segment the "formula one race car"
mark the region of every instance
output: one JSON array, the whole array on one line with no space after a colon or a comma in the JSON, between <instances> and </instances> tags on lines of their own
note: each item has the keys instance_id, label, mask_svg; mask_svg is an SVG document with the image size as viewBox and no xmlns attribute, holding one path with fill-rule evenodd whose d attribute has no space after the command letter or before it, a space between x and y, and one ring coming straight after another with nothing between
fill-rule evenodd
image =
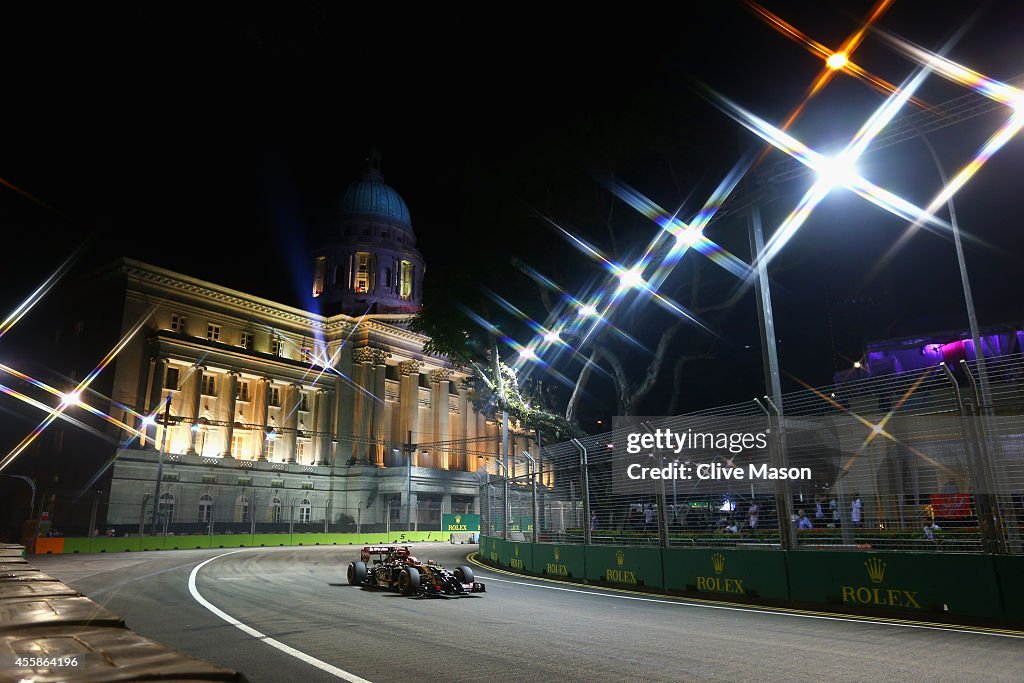
<instances>
[{"instance_id":1,"label":"formula one race car","mask_svg":"<svg viewBox=\"0 0 1024 683\"><path fill-rule=\"evenodd\" d=\"M484 584L474 581L472 568L461 566L449 571L432 561L420 563L407 546L365 546L361 552L361 560L348 564L347 575L349 584L397 591L407 596L422 595L454 596L487 591Z\"/></svg>"}]
</instances>

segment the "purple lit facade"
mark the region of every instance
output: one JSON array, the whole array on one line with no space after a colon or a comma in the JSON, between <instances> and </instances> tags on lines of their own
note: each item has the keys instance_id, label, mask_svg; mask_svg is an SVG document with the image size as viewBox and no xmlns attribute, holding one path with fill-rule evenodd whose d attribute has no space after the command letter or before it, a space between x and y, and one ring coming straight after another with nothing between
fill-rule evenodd
<instances>
[{"instance_id":1,"label":"purple lit facade","mask_svg":"<svg viewBox=\"0 0 1024 683\"><path fill-rule=\"evenodd\" d=\"M976 348L966 331L936 334L908 339L874 342L867 345L861 367L839 371L834 374L834 383L839 384L868 377L894 374L934 367L943 362L950 366L956 366L962 359L973 363L977 358ZM984 357L989 358L1019 354L1024 350L1024 324L1016 324L983 330L981 341Z\"/></svg>"}]
</instances>

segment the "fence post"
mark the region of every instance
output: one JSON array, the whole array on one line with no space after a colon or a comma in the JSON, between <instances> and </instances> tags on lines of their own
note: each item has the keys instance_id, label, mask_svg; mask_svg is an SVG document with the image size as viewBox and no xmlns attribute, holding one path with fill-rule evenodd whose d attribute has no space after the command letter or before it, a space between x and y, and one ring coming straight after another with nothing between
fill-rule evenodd
<instances>
[{"instance_id":1,"label":"fence post","mask_svg":"<svg viewBox=\"0 0 1024 683\"><path fill-rule=\"evenodd\" d=\"M592 535L590 525L591 513L590 509L589 486L589 472L588 455L586 449L579 440L574 438L572 442L578 450L580 455L581 480L583 504L583 520L584 544L589 546L592 542Z\"/></svg>"},{"instance_id":2,"label":"fence post","mask_svg":"<svg viewBox=\"0 0 1024 683\"><path fill-rule=\"evenodd\" d=\"M785 450L785 444L782 421L779 409L766 394L761 400L755 398L755 402L767 416L772 437L769 441L769 453L772 466L781 468L786 465ZM777 480L775 486L776 506L780 536L780 544L784 550L793 550L796 546L795 530L792 520L792 501L787 480Z\"/></svg>"},{"instance_id":3,"label":"fence post","mask_svg":"<svg viewBox=\"0 0 1024 683\"><path fill-rule=\"evenodd\" d=\"M1016 546L1018 538L1018 530L1012 501L1008 507L1007 518L1004 519L995 484L996 480L1004 482L1008 481L1005 471L1003 471L1001 457L998 466L998 472L990 457L990 427L989 416L992 407L983 404L978 385L970 368L965 360L960 360L961 366L971 385L976 408L975 413L977 420L975 427L979 446L978 457L980 473L989 494L985 496L991 517L993 534L997 553L1008 553L1007 537L1004 530L1008 533L1010 541ZM982 393L987 393L987 377L983 376ZM980 360L983 355L979 347L978 355Z\"/></svg>"}]
</instances>

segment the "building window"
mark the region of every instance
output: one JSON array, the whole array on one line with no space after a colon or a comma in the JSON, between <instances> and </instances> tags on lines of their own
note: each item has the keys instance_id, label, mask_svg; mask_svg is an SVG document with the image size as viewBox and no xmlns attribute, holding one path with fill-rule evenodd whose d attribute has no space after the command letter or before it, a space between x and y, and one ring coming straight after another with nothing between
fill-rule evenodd
<instances>
[{"instance_id":1,"label":"building window","mask_svg":"<svg viewBox=\"0 0 1024 683\"><path fill-rule=\"evenodd\" d=\"M314 357L312 349L308 347L302 347L300 350L300 356L302 360L308 363L313 363Z\"/></svg>"},{"instance_id":2,"label":"building window","mask_svg":"<svg viewBox=\"0 0 1024 683\"><path fill-rule=\"evenodd\" d=\"M245 443L246 439L244 435L234 434L232 435L231 450L231 456L237 459L241 459L245 451Z\"/></svg>"},{"instance_id":3,"label":"building window","mask_svg":"<svg viewBox=\"0 0 1024 683\"><path fill-rule=\"evenodd\" d=\"M305 446L304 442L300 441L296 443L296 462L302 463L304 458Z\"/></svg>"},{"instance_id":4,"label":"building window","mask_svg":"<svg viewBox=\"0 0 1024 683\"><path fill-rule=\"evenodd\" d=\"M400 266L401 266L400 275L400 298L404 300L411 300L413 289L413 267L410 261L402 260Z\"/></svg>"},{"instance_id":5,"label":"building window","mask_svg":"<svg viewBox=\"0 0 1024 683\"><path fill-rule=\"evenodd\" d=\"M385 268L385 279L384 277L385 284L385 289L390 291L393 287L392 276L392 272L390 268Z\"/></svg>"},{"instance_id":6,"label":"building window","mask_svg":"<svg viewBox=\"0 0 1024 683\"><path fill-rule=\"evenodd\" d=\"M309 395L305 393L300 393L301 398L300 399L299 410L309 412Z\"/></svg>"},{"instance_id":7,"label":"building window","mask_svg":"<svg viewBox=\"0 0 1024 683\"><path fill-rule=\"evenodd\" d=\"M268 437L265 442L265 456L267 460L273 460L275 454L276 446L276 439L274 433L271 433Z\"/></svg>"},{"instance_id":8,"label":"building window","mask_svg":"<svg viewBox=\"0 0 1024 683\"><path fill-rule=\"evenodd\" d=\"M160 495L160 498L158 508L158 514L159 518L169 523L173 522L174 504L174 495L170 492L165 492Z\"/></svg>"},{"instance_id":9,"label":"building window","mask_svg":"<svg viewBox=\"0 0 1024 683\"><path fill-rule=\"evenodd\" d=\"M280 523L281 519L282 501L277 497L273 497L271 504L270 515L272 523Z\"/></svg>"},{"instance_id":10,"label":"building window","mask_svg":"<svg viewBox=\"0 0 1024 683\"><path fill-rule=\"evenodd\" d=\"M212 496L205 494L199 498L198 509L198 521L206 523L210 522L212 515L213 506L214 502Z\"/></svg>"},{"instance_id":11,"label":"building window","mask_svg":"<svg viewBox=\"0 0 1024 683\"><path fill-rule=\"evenodd\" d=\"M236 399L244 402L248 402L250 400L249 395L249 383L245 381L238 381L236 385Z\"/></svg>"},{"instance_id":12,"label":"building window","mask_svg":"<svg viewBox=\"0 0 1024 683\"><path fill-rule=\"evenodd\" d=\"M282 340L278 337L274 337L271 341L271 355L281 357L283 349L283 345Z\"/></svg>"},{"instance_id":13,"label":"building window","mask_svg":"<svg viewBox=\"0 0 1024 683\"><path fill-rule=\"evenodd\" d=\"M180 373L179 368L173 367L166 368L165 389L175 390L179 390L179 385Z\"/></svg>"},{"instance_id":14,"label":"building window","mask_svg":"<svg viewBox=\"0 0 1024 683\"><path fill-rule=\"evenodd\" d=\"M207 331L207 336L208 340L215 341L220 341L220 336L221 330L220 325L209 323Z\"/></svg>"},{"instance_id":15,"label":"building window","mask_svg":"<svg viewBox=\"0 0 1024 683\"><path fill-rule=\"evenodd\" d=\"M204 374L202 378L202 388L201 392L203 395L214 396L216 395L216 379L214 375Z\"/></svg>"},{"instance_id":16,"label":"building window","mask_svg":"<svg viewBox=\"0 0 1024 683\"><path fill-rule=\"evenodd\" d=\"M243 523L249 521L249 503L248 499L245 495L241 495L236 499L235 516L235 522Z\"/></svg>"},{"instance_id":17,"label":"building window","mask_svg":"<svg viewBox=\"0 0 1024 683\"><path fill-rule=\"evenodd\" d=\"M310 522L311 516L311 502L305 498L300 502L299 513L299 523L306 524Z\"/></svg>"},{"instance_id":18,"label":"building window","mask_svg":"<svg viewBox=\"0 0 1024 683\"><path fill-rule=\"evenodd\" d=\"M244 348L250 350L254 349L254 335L252 332L244 331L241 334L240 345Z\"/></svg>"},{"instance_id":19,"label":"building window","mask_svg":"<svg viewBox=\"0 0 1024 683\"><path fill-rule=\"evenodd\" d=\"M360 252L356 254L355 291L361 293L365 293L369 291L371 276L371 255L366 252Z\"/></svg>"},{"instance_id":20,"label":"building window","mask_svg":"<svg viewBox=\"0 0 1024 683\"><path fill-rule=\"evenodd\" d=\"M321 256L316 259L315 266L313 289L312 293L313 297L318 297L323 292L324 286L324 279L326 267L326 257Z\"/></svg>"},{"instance_id":21,"label":"building window","mask_svg":"<svg viewBox=\"0 0 1024 683\"><path fill-rule=\"evenodd\" d=\"M181 333L185 332L186 317L172 312L170 327L171 331Z\"/></svg>"},{"instance_id":22,"label":"building window","mask_svg":"<svg viewBox=\"0 0 1024 683\"><path fill-rule=\"evenodd\" d=\"M281 405L280 388L275 386L270 386L272 387L268 387L268 404L271 406L278 407Z\"/></svg>"}]
</instances>

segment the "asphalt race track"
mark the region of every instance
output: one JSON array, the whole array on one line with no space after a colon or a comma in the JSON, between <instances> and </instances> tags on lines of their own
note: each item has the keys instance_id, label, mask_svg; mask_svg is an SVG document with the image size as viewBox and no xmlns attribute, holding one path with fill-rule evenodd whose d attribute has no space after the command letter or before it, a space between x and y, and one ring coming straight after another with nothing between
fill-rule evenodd
<instances>
[{"instance_id":1,"label":"asphalt race track","mask_svg":"<svg viewBox=\"0 0 1024 683\"><path fill-rule=\"evenodd\" d=\"M456 599L414 598L347 586L344 574L348 562L358 557L358 547L326 547L183 551L34 557L33 562L43 571L65 581L128 620L129 628L185 652L243 672L254 683L312 682L363 679L377 683L396 681L627 681L752 680L821 681L1021 680L1024 670L1024 633L991 633L892 625L818 616L799 616L687 604L682 600L607 591L518 577L474 566L477 579L487 583L487 594ZM419 543L413 551L422 560L433 559L452 569L477 547ZM217 610L242 624L234 626L215 614ZM189 590L191 575L197 597Z\"/></svg>"}]
</instances>

